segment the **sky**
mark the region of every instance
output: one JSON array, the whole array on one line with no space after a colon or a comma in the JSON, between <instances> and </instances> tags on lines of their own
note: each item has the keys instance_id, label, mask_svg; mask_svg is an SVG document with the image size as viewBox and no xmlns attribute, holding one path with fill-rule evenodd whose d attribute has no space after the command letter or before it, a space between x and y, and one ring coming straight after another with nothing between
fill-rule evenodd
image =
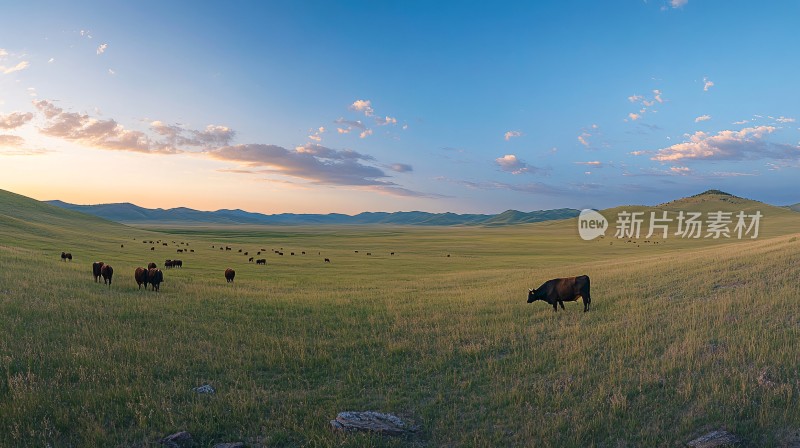
<instances>
[{"instance_id":1,"label":"sky","mask_svg":"<svg viewBox=\"0 0 800 448\"><path fill-rule=\"evenodd\" d=\"M8 2L0 15L0 188L42 200L58 199L79 204L130 202L149 208L241 209L265 213L356 213L364 211L409 211L498 213L508 209L601 208L627 204L656 204L714 188L776 205L800 203L800 102L798 45L800 1L679 0L474 2L384 1L133 2L113 1L91 2Z\"/></svg>"}]
</instances>

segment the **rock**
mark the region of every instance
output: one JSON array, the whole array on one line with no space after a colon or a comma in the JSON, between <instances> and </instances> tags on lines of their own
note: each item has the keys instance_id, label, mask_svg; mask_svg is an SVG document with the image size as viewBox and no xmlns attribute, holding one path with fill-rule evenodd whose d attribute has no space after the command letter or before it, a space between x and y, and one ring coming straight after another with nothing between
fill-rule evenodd
<instances>
[{"instance_id":1,"label":"rock","mask_svg":"<svg viewBox=\"0 0 800 448\"><path fill-rule=\"evenodd\" d=\"M206 384L201 386L193 388L192 390L198 393L203 394L214 394L215 392L214 388L210 385Z\"/></svg>"},{"instance_id":2,"label":"rock","mask_svg":"<svg viewBox=\"0 0 800 448\"><path fill-rule=\"evenodd\" d=\"M687 447L700 448L730 447L737 446L742 442L740 438L733 434L723 430L717 430L706 434L687 443Z\"/></svg>"},{"instance_id":3,"label":"rock","mask_svg":"<svg viewBox=\"0 0 800 448\"><path fill-rule=\"evenodd\" d=\"M372 411L356 412L350 411L348 412L340 412L335 419L330 421L331 426L334 431L351 432L362 431L373 432L385 435L398 436L415 430L411 428L397 416L390 414L386 414Z\"/></svg>"},{"instance_id":4,"label":"rock","mask_svg":"<svg viewBox=\"0 0 800 448\"><path fill-rule=\"evenodd\" d=\"M223 443L218 443L214 445L213 444L213 448L245 448L245 444L242 442L227 442Z\"/></svg>"},{"instance_id":5,"label":"rock","mask_svg":"<svg viewBox=\"0 0 800 448\"><path fill-rule=\"evenodd\" d=\"M186 431L181 431L165 437L159 440L159 444L160 443L170 448L186 448L194 446L194 441L190 433Z\"/></svg>"}]
</instances>

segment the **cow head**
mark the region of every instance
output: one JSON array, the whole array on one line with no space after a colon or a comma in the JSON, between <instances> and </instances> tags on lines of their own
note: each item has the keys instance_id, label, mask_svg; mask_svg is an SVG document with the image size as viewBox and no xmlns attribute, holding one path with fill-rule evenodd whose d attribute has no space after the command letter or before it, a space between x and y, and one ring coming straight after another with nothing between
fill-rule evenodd
<instances>
[{"instance_id":1,"label":"cow head","mask_svg":"<svg viewBox=\"0 0 800 448\"><path fill-rule=\"evenodd\" d=\"M527 303L531 303L537 300L536 295L536 290L534 289L529 289L528 300L527 298Z\"/></svg>"}]
</instances>

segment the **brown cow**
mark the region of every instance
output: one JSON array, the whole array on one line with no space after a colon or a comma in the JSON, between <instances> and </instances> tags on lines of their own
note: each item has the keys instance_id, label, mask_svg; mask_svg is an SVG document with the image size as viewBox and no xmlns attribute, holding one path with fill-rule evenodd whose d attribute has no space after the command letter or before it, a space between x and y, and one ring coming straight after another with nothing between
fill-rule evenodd
<instances>
[{"instance_id":1,"label":"brown cow","mask_svg":"<svg viewBox=\"0 0 800 448\"><path fill-rule=\"evenodd\" d=\"M95 282L98 282L100 277L101 277L101 270L104 264L103 262L94 262L92 265L93 274Z\"/></svg>"},{"instance_id":2,"label":"brown cow","mask_svg":"<svg viewBox=\"0 0 800 448\"><path fill-rule=\"evenodd\" d=\"M152 262L148 263L148 267L147 265L148 270L150 269L157 268L157 267L156 263Z\"/></svg>"},{"instance_id":3,"label":"brown cow","mask_svg":"<svg viewBox=\"0 0 800 448\"><path fill-rule=\"evenodd\" d=\"M563 302L577 301L580 296L583 300L584 306L584 312L589 311L591 302L590 291L590 280L588 276L584 275L575 277L551 279L544 283L538 289L530 289L527 301L528 304L538 300L542 300L552 305L556 313L557 307L559 304L563 310L565 308Z\"/></svg>"},{"instance_id":4,"label":"brown cow","mask_svg":"<svg viewBox=\"0 0 800 448\"><path fill-rule=\"evenodd\" d=\"M135 279L140 290L142 285L143 283L146 291L148 282L148 270L138 266L135 270Z\"/></svg>"},{"instance_id":5,"label":"brown cow","mask_svg":"<svg viewBox=\"0 0 800 448\"><path fill-rule=\"evenodd\" d=\"M157 268L153 268L148 270L148 281L151 285L151 290L158 292L160 289L160 283L163 282L163 272Z\"/></svg>"},{"instance_id":6,"label":"brown cow","mask_svg":"<svg viewBox=\"0 0 800 448\"><path fill-rule=\"evenodd\" d=\"M227 268L224 273L226 280L228 283L232 283L234 280L235 275L235 271L231 268Z\"/></svg>"},{"instance_id":7,"label":"brown cow","mask_svg":"<svg viewBox=\"0 0 800 448\"><path fill-rule=\"evenodd\" d=\"M113 269L110 265L106 264L104 264L101 268L101 274L104 280L104 284L107 284L110 288L111 284L113 275Z\"/></svg>"}]
</instances>

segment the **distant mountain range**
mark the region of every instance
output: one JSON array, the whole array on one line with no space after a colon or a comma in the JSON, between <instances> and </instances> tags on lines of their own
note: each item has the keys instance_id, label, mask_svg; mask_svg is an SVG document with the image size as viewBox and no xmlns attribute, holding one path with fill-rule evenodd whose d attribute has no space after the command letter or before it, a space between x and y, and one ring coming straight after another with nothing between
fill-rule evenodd
<instances>
[{"instance_id":1,"label":"distant mountain range","mask_svg":"<svg viewBox=\"0 0 800 448\"><path fill-rule=\"evenodd\" d=\"M560 209L525 212L510 210L494 215L480 214L431 213L418 211L404 212L364 212L356 215L336 214L298 214L286 213L269 215L236 210L200 211L184 207L168 209L148 209L129 203L100 204L96 205L76 205L57 200L45 202L62 208L81 212L121 223L132 224L160 223L203 224L260 224L283 225L337 225L346 224L357 225L380 224L443 226L466 225L500 226L571 218L579 215L579 210L566 208Z\"/></svg>"}]
</instances>

